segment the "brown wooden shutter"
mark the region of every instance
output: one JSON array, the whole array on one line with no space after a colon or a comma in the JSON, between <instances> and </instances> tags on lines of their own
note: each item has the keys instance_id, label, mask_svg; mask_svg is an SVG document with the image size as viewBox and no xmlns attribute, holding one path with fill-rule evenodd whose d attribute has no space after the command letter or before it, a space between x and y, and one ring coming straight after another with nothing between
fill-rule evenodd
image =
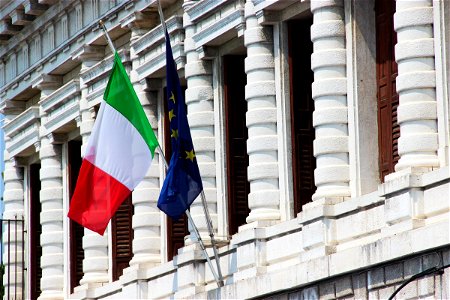
<instances>
[{"instance_id":1,"label":"brown wooden shutter","mask_svg":"<svg viewBox=\"0 0 450 300\"><path fill-rule=\"evenodd\" d=\"M303 205L311 201L311 198L315 190L314 173L316 166L316 162L313 152L313 142L315 138L315 130L313 126L312 117L314 109L314 102L312 98L311 86L313 82L313 73L311 69L311 56L313 49L313 45L310 38L310 28L312 24L312 18L305 20L297 20L288 22L289 42L289 63L290 85L291 116L292 148L293 183L294 185L294 206L295 212L300 212Z\"/></svg>"},{"instance_id":2,"label":"brown wooden shutter","mask_svg":"<svg viewBox=\"0 0 450 300\"><path fill-rule=\"evenodd\" d=\"M129 263L133 256L132 249L133 233L132 224L133 208L131 195L130 195L119 207L112 219L112 233L113 277L113 281L118 280L123 273L123 269L129 266Z\"/></svg>"},{"instance_id":3,"label":"brown wooden shutter","mask_svg":"<svg viewBox=\"0 0 450 300\"><path fill-rule=\"evenodd\" d=\"M39 176L41 165L39 164L32 164L29 168L29 177L30 197L29 206L30 238L30 246L29 244L30 257L29 270L31 279L30 284L30 299L37 299L41 293L41 286L40 282L42 275L41 263L42 249L40 242L40 238L42 231L42 227L40 221L41 205L39 196L41 188L40 175Z\"/></svg>"},{"instance_id":4,"label":"brown wooden shutter","mask_svg":"<svg viewBox=\"0 0 450 300\"><path fill-rule=\"evenodd\" d=\"M183 215L178 221L174 221L169 217L167 217L167 249L168 261L172 260L175 255L177 255L179 249L184 246L184 242L185 236L189 235L188 224L187 216ZM171 140L169 124L168 113L166 88L163 89L164 101L163 100L164 112L163 124L164 136L164 150L166 158L169 162L172 154ZM182 87L183 93L186 89L186 87Z\"/></svg>"},{"instance_id":5,"label":"brown wooden shutter","mask_svg":"<svg viewBox=\"0 0 450 300\"><path fill-rule=\"evenodd\" d=\"M247 174L247 169L249 162L246 145L248 137L248 133L246 125L246 117L247 103L245 99L245 94L246 76L244 64L245 55L228 55L223 57L224 73L224 98L226 122L227 160L228 198L228 211L229 235L237 233L238 227L246 223L246 219L250 212L248 205L248 196L250 189Z\"/></svg>"},{"instance_id":6,"label":"brown wooden shutter","mask_svg":"<svg viewBox=\"0 0 450 300\"><path fill-rule=\"evenodd\" d=\"M70 234L69 256L70 262L70 292L73 293L74 288L79 285L79 283L83 276L83 270L84 250L82 244L82 239L84 235L84 228L74 221L70 220L69 226ZM72 140L68 142L68 171L69 197L71 198L74 192L82 162L81 153L81 141Z\"/></svg>"},{"instance_id":7,"label":"brown wooden shutter","mask_svg":"<svg viewBox=\"0 0 450 300\"><path fill-rule=\"evenodd\" d=\"M378 113L378 126L379 132L378 136L379 146L379 157L380 179L384 182L384 177L394 171L395 164L397 163L399 158L398 151L398 139L400 135L400 129L397 123L397 109L399 102L396 90L396 78L398 73L397 66L394 55L394 48L397 41L396 35L393 24L393 17L395 10L395 1L389 0L376 0L376 31L377 91Z\"/></svg>"}]
</instances>

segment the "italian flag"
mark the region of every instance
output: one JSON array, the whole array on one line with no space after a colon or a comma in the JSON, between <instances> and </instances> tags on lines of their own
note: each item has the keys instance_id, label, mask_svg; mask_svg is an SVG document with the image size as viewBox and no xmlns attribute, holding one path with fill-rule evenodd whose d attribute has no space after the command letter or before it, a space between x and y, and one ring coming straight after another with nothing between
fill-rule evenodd
<instances>
[{"instance_id":1,"label":"italian flag","mask_svg":"<svg viewBox=\"0 0 450 300\"><path fill-rule=\"evenodd\" d=\"M114 65L104 95L92 132L88 142L74 193L71 200L68 217L85 227L102 235L115 212L121 204L144 177L151 164L158 142L118 55L115 52Z\"/></svg>"}]
</instances>

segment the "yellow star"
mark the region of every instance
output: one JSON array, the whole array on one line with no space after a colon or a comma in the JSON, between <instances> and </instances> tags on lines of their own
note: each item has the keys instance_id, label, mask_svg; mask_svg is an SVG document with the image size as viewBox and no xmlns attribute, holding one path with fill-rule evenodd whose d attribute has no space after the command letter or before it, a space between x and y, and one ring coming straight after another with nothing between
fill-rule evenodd
<instances>
[{"instance_id":1,"label":"yellow star","mask_svg":"<svg viewBox=\"0 0 450 300\"><path fill-rule=\"evenodd\" d=\"M169 120L171 121L173 117L175 117L176 116L173 111L173 109L169 111Z\"/></svg>"},{"instance_id":2,"label":"yellow star","mask_svg":"<svg viewBox=\"0 0 450 300\"><path fill-rule=\"evenodd\" d=\"M178 130L173 130L172 128L172 132L171 137L176 138L174 139L178 138Z\"/></svg>"},{"instance_id":3,"label":"yellow star","mask_svg":"<svg viewBox=\"0 0 450 300\"><path fill-rule=\"evenodd\" d=\"M193 162L195 156L194 151L195 150L190 150L192 151L185 151L186 153L186 159L189 159Z\"/></svg>"},{"instance_id":4,"label":"yellow star","mask_svg":"<svg viewBox=\"0 0 450 300\"><path fill-rule=\"evenodd\" d=\"M177 102L175 100L175 96L173 92L171 92L171 97L169 99L173 101L173 103Z\"/></svg>"}]
</instances>

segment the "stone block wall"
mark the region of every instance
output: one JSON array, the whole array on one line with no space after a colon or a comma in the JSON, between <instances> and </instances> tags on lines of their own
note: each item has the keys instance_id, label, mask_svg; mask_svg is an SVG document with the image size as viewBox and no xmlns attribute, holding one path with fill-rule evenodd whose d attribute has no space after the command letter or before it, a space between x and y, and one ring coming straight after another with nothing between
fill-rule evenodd
<instances>
[{"instance_id":1,"label":"stone block wall","mask_svg":"<svg viewBox=\"0 0 450 300\"><path fill-rule=\"evenodd\" d=\"M413 276L433 267L437 267L448 266L441 271L422 276L410 282L401 289L396 295L394 299L450 299L450 247L444 248L422 254L409 256L401 260L394 261L368 269L355 272L343 276L339 276L320 281L314 284L276 295L272 295L260 298L268 300L283 299L290 300L297 299L306 300L319 299L323 300L336 299L387 299L405 282Z\"/></svg>"}]
</instances>

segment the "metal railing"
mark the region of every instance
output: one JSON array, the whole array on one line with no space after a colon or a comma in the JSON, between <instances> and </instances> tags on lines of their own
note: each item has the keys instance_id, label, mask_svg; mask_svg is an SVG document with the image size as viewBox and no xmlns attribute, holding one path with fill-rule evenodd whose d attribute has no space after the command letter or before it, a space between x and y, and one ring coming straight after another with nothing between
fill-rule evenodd
<instances>
[{"instance_id":1,"label":"metal railing","mask_svg":"<svg viewBox=\"0 0 450 300\"><path fill-rule=\"evenodd\" d=\"M5 274L3 274L3 282L4 290L3 299L23 299L25 284L25 265L24 242L25 234L23 217L18 217L16 215L14 219L1 219L1 239L2 241L0 251L1 251L0 260L3 266ZM18 274L17 270L20 270L21 275ZM19 275L21 280L18 283Z\"/></svg>"}]
</instances>

